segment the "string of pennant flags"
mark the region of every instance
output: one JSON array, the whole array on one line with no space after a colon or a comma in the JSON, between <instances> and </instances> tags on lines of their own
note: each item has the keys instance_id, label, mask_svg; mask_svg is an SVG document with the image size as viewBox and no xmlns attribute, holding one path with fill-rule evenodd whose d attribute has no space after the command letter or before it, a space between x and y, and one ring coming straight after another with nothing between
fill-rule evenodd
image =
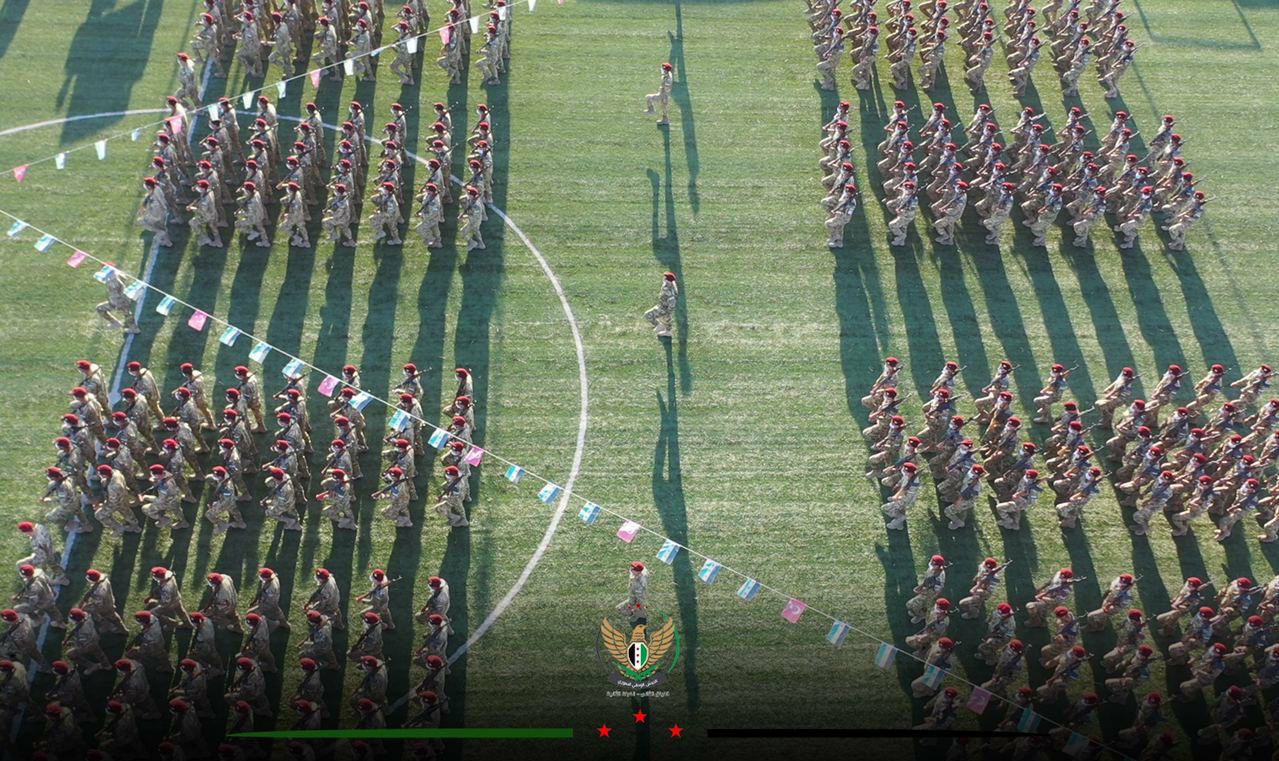
<instances>
[{"instance_id":1,"label":"string of pennant flags","mask_svg":"<svg viewBox=\"0 0 1279 761\"><path fill-rule=\"evenodd\" d=\"M531 472L522 465L472 444L463 459L469 464L477 467L486 459L502 464L505 481L517 486L527 479L543 483L535 497L547 505L576 498L584 503L576 515L584 525L595 526L604 514L621 521L614 535L625 544L633 544L642 533L653 536L662 542L654 557L663 564L672 566L682 552L701 563L696 577L705 585L714 585L725 574L741 579L735 594L746 603L755 602L764 591L786 601L779 615L788 622L797 625L806 613L831 621L824 640L839 649L853 632L877 644L873 657L874 665L885 670L892 669L899 655L924 665L923 682L935 690L948 678L972 688L965 707L980 716L993 701L1017 704L970 681L950 669L938 667L868 631L816 608L798 597L771 586L617 512L574 493L551 480ZM100 266L92 277L104 284L112 274L130 281L123 292L135 303L150 290L161 298L154 311L168 317L179 307L190 312L186 325L192 330L203 331L212 324L221 327L218 341L229 348L243 338L253 343L248 358L261 366L273 352L283 355L288 360L281 373L291 380L310 370L324 375L315 390L328 398L346 384L336 376L232 324L116 267L114 263L100 258L0 208L0 214L11 220L7 235L12 239L29 232L39 235L32 247L45 254L55 246L65 246L73 251L65 263L75 269L88 260ZM446 446L454 436L444 429L360 388L350 403L361 411L373 401L393 410L388 422L388 427L401 432L414 422L431 429L427 444L438 450ZM1033 732L1043 723L1062 726L1026 706L1017 720L1018 732ZM1092 739L1074 731L1063 748L1066 753L1074 756L1086 748Z\"/></svg>"},{"instance_id":2,"label":"string of pennant flags","mask_svg":"<svg viewBox=\"0 0 1279 761\"><path fill-rule=\"evenodd\" d=\"M410 55L418 53L420 40L438 34L444 46L450 43L453 30L459 25L453 22L347 58L243 92L236 96L226 96L231 100L239 99L243 109L251 109L255 95L274 89L280 99L287 97L289 83L308 78L314 89L319 90L324 72L341 66L346 76L354 76L354 62L363 58L374 58L403 40ZM69 154L93 148L99 160L106 160L108 142L126 137L137 143L147 130L167 124L176 136L187 128L181 115L173 115L163 119L152 122L41 158L28 161L3 172L0 177L12 176L18 183L23 183L32 166L53 161L57 170L65 169ZM199 105L189 112L192 125L201 112L206 113L209 119L217 118L218 101ZM482 20L489 17L487 12L464 19L473 34L478 34ZM515 8L510 5L496 8L503 21ZM535 10L538 0L525 0L530 13ZM558 5L563 5L564 0L557 0Z\"/></svg>"}]
</instances>

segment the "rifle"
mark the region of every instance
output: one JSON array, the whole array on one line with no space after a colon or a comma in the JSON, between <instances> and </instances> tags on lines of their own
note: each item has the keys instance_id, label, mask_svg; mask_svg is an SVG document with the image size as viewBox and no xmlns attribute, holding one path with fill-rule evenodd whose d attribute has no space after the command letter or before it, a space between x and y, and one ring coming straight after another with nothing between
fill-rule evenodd
<instances>
[{"instance_id":1,"label":"rifle","mask_svg":"<svg viewBox=\"0 0 1279 761\"><path fill-rule=\"evenodd\" d=\"M386 588L399 581L402 580L403 576L398 576L393 579L387 579L373 587L369 592L356 598L357 601L366 602L370 599L371 595L379 589Z\"/></svg>"},{"instance_id":2,"label":"rifle","mask_svg":"<svg viewBox=\"0 0 1279 761\"><path fill-rule=\"evenodd\" d=\"M401 478L390 483L385 487L374 492L370 496L375 499L380 498L387 495L392 488L408 481L408 478Z\"/></svg>"},{"instance_id":3,"label":"rifle","mask_svg":"<svg viewBox=\"0 0 1279 761\"><path fill-rule=\"evenodd\" d=\"M263 594L266 584L266 582L260 579L259 582L258 590L250 602L249 608L251 609L259 603Z\"/></svg>"}]
</instances>

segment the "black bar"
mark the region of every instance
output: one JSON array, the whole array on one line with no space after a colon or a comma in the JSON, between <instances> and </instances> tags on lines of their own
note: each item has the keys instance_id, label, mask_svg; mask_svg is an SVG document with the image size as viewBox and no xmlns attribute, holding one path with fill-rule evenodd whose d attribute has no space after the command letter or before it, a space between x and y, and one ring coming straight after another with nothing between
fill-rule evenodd
<instances>
[{"instance_id":1,"label":"black bar","mask_svg":"<svg viewBox=\"0 0 1279 761\"><path fill-rule=\"evenodd\" d=\"M980 738L1014 738L1039 733L1004 732L971 730L865 729L830 728L707 728L706 733L708 738L730 738L747 739L770 738L885 738L918 739Z\"/></svg>"}]
</instances>

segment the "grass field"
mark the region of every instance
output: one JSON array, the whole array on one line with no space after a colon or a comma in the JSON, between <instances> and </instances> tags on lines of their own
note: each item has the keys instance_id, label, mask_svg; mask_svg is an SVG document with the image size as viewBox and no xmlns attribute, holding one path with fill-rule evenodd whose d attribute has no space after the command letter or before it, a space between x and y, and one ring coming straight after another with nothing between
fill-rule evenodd
<instances>
[{"instance_id":1,"label":"grass field","mask_svg":"<svg viewBox=\"0 0 1279 761\"><path fill-rule=\"evenodd\" d=\"M999 531L987 509L965 531L948 531L930 494L912 512L908 534L887 537L865 469L861 397L886 353L903 357L910 384L924 391L945 358L966 364L961 391L970 399L1005 356L1021 367L1014 385L1024 412L1052 361L1079 366L1071 390L1085 404L1126 364L1151 377L1167 362L1182 362L1197 379L1211 361L1246 369L1279 356L1279 342L1266 327L1274 300L1264 273L1279 263L1268 239L1277 204L1268 181L1279 169L1266 127L1275 117L1279 7L1267 0L1125 1L1140 52L1115 102L1090 81L1081 91L1095 130L1105 131L1113 109L1127 108L1148 137L1164 112L1176 113L1191 165L1214 201L1183 253L1166 251L1151 224L1127 253L1099 231L1094 250L1073 249L1056 229L1047 250L1034 249L1020 224L997 250L971 220L958 248L943 248L912 234L909 247L890 249L868 166L891 100L946 101L963 120L986 99L1007 122L1017 110L999 60L989 74L990 93L970 94L954 73L932 93L852 90L845 60L838 94L817 90L801 2L543 0L534 14L516 10L511 70L500 87L447 86L429 60L418 87L324 83L315 100L333 123L355 96L381 117L394 99L408 104L415 139L432 100L448 100L459 136L470 132L476 102L491 105L498 138L496 203L547 258L580 325L589 377L589 425L577 493L897 644L913 631L902 608L928 556L939 551L955 562L947 595L957 600L980 556L1011 557L1006 594L1019 603L1062 564L1090 579L1076 588L1078 610L1095 608L1109 579L1128 569L1141 575L1140 606L1160 613L1185 576L1270 578L1279 568L1279 554L1243 529L1221 547L1200 527L1194 537L1132 539L1110 492L1093 505L1086 530L1062 533L1041 505L1020 534ZM781 751L783 746L704 738L706 727L792 726L907 727L920 718L906 685L921 669L902 659L894 676L870 662L875 643L853 636L836 652L822 638L829 623L811 612L796 626L779 619L780 597L742 603L731 575L708 588L685 553L669 569L652 559L660 542L644 535L629 547L615 538L616 519L582 527L573 503L523 592L453 669L449 725L574 727L579 739L533 747L583 757L679 758ZM0 207L136 274L164 289L327 370L354 361L374 392L389 391L404 360L429 368L424 407L432 416L446 400L455 364L476 371L482 445L562 484L573 460L581 402L572 334L552 285L530 250L494 214L484 228L487 251L426 250L412 233L403 249L369 245L308 250L185 247L149 257L134 218L148 147L114 140L107 161L74 152L64 172L37 164L22 185L0 179ZM420 499L412 532L390 529L365 498L358 536L335 538L313 509L303 535L280 534L253 509L248 535L215 540L206 522L173 537L153 530L121 542L95 533L77 542L71 568L102 567L131 612L146 596L151 565L171 564L194 608L210 569L247 579L263 564L281 572L296 614L311 590L311 569L329 567L353 597L373 566L406 579L393 593L395 617L406 623L434 572L452 582L457 645L466 640L517 580L552 518L529 481L514 489L486 466L475 490L471 531L451 534ZM83 16L25 0L6 0L0 21L0 130L72 116L158 107L176 87L172 55L187 46L195 5L154 0L92 0ZM7 525L34 515L57 423L81 356L114 371L123 342L92 314L102 288L58 253L37 254L29 237L0 241L8 272L0 308L0 361L6 432L0 440L0 514ZM666 698L649 701L650 725L633 727L630 700L611 698L594 652L599 621L625 593L625 564L638 557L653 564L652 605L678 617L686 652ZM839 97L852 100L859 119L858 180L866 195L842 251L824 248L816 140ZM155 314L153 293L128 357L149 363L171 389L181 360L196 362L224 388L249 351ZM0 136L0 167L10 167L155 120L145 114L86 119ZM666 269L681 276L677 337L665 352L642 318ZM672 127L661 131L640 111L663 59L676 64ZM1026 97L1059 127L1070 105L1046 64ZM387 638L393 666L407 665L421 633L403 624ZM1169 712L1179 734L1204 725L1210 705L1199 701ZM345 696L359 679L351 668L329 683L329 703L349 725ZM205 100L255 87L237 67L206 90ZM1111 736L1131 721L1132 706L1106 706L1099 730ZM294 85L279 112L296 116L314 91ZM527 754L524 745L468 745L466 755ZM17 531L2 531L0 558L26 554ZM1154 687L1170 695L1187 672L1158 669ZM288 666L300 634L277 635L277 659ZM287 700L297 676L285 666L271 687ZM954 638L975 645L982 626L956 621ZM987 678L981 662L963 656L960 670L974 682ZM816 741L786 748L825 755L845 746ZM396 667L392 695L414 684L418 674ZM277 390L284 359L274 355L262 375ZM1096 655L1111 647L1110 633L1084 637ZM109 676L89 679L94 696L109 691ZM906 741L883 743L886 753L913 753ZM665 730L675 721L690 730L678 741ZM595 738L601 721L616 728L611 739ZM422 466L421 492L439 469ZM371 434L385 422L370 406Z\"/></svg>"}]
</instances>

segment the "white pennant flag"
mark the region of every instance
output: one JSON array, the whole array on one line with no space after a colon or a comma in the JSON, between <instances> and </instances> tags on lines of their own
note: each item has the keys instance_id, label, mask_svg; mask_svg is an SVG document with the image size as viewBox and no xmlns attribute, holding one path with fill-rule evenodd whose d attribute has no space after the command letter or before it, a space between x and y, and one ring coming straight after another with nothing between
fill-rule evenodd
<instances>
[{"instance_id":1,"label":"white pennant flag","mask_svg":"<svg viewBox=\"0 0 1279 761\"><path fill-rule=\"evenodd\" d=\"M354 76L354 59L345 59L343 62L343 70L347 76Z\"/></svg>"},{"instance_id":2,"label":"white pennant flag","mask_svg":"<svg viewBox=\"0 0 1279 761\"><path fill-rule=\"evenodd\" d=\"M509 6L502 5L498 7L499 20L506 20L509 12Z\"/></svg>"},{"instance_id":3,"label":"white pennant flag","mask_svg":"<svg viewBox=\"0 0 1279 761\"><path fill-rule=\"evenodd\" d=\"M253 101L254 92L247 92L242 95L241 100L242 104L242 108L247 109L251 108Z\"/></svg>"},{"instance_id":4,"label":"white pennant flag","mask_svg":"<svg viewBox=\"0 0 1279 761\"><path fill-rule=\"evenodd\" d=\"M419 37L412 37L407 40L406 43L407 50L409 54L416 54L418 50Z\"/></svg>"},{"instance_id":5,"label":"white pennant flag","mask_svg":"<svg viewBox=\"0 0 1279 761\"><path fill-rule=\"evenodd\" d=\"M58 170L65 169L67 153L63 152L56 155L54 161L55 161L55 165Z\"/></svg>"},{"instance_id":6,"label":"white pennant flag","mask_svg":"<svg viewBox=\"0 0 1279 761\"><path fill-rule=\"evenodd\" d=\"M141 138L142 132L142 128L136 128L130 132L131 141L136 142Z\"/></svg>"},{"instance_id":7,"label":"white pennant flag","mask_svg":"<svg viewBox=\"0 0 1279 761\"><path fill-rule=\"evenodd\" d=\"M287 82L283 80L276 83L276 87L278 95L278 97L282 99L286 97L287 87Z\"/></svg>"},{"instance_id":8,"label":"white pennant flag","mask_svg":"<svg viewBox=\"0 0 1279 761\"><path fill-rule=\"evenodd\" d=\"M105 160L107 153L107 139L103 139L95 142L95 149L100 160Z\"/></svg>"},{"instance_id":9,"label":"white pennant flag","mask_svg":"<svg viewBox=\"0 0 1279 761\"><path fill-rule=\"evenodd\" d=\"M528 0L528 6L529 12L533 12L535 8L536 4L536 0Z\"/></svg>"},{"instance_id":10,"label":"white pennant flag","mask_svg":"<svg viewBox=\"0 0 1279 761\"><path fill-rule=\"evenodd\" d=\"M480 16L474 16L469 19L469 23L472 34L478 34L479 30L480 20Z\"/></svg>"},{"instance_id":11,"label":"white pennant flag","mask_svg":"<svg viewBox=\"0 0 1279 761\"><path fill-rule=\"evenodd\" d=\"M209 105L208 105L206 109L207 115L210 120L219 118L219 103L214 103Z\"/></svg>"}]
</instances>

